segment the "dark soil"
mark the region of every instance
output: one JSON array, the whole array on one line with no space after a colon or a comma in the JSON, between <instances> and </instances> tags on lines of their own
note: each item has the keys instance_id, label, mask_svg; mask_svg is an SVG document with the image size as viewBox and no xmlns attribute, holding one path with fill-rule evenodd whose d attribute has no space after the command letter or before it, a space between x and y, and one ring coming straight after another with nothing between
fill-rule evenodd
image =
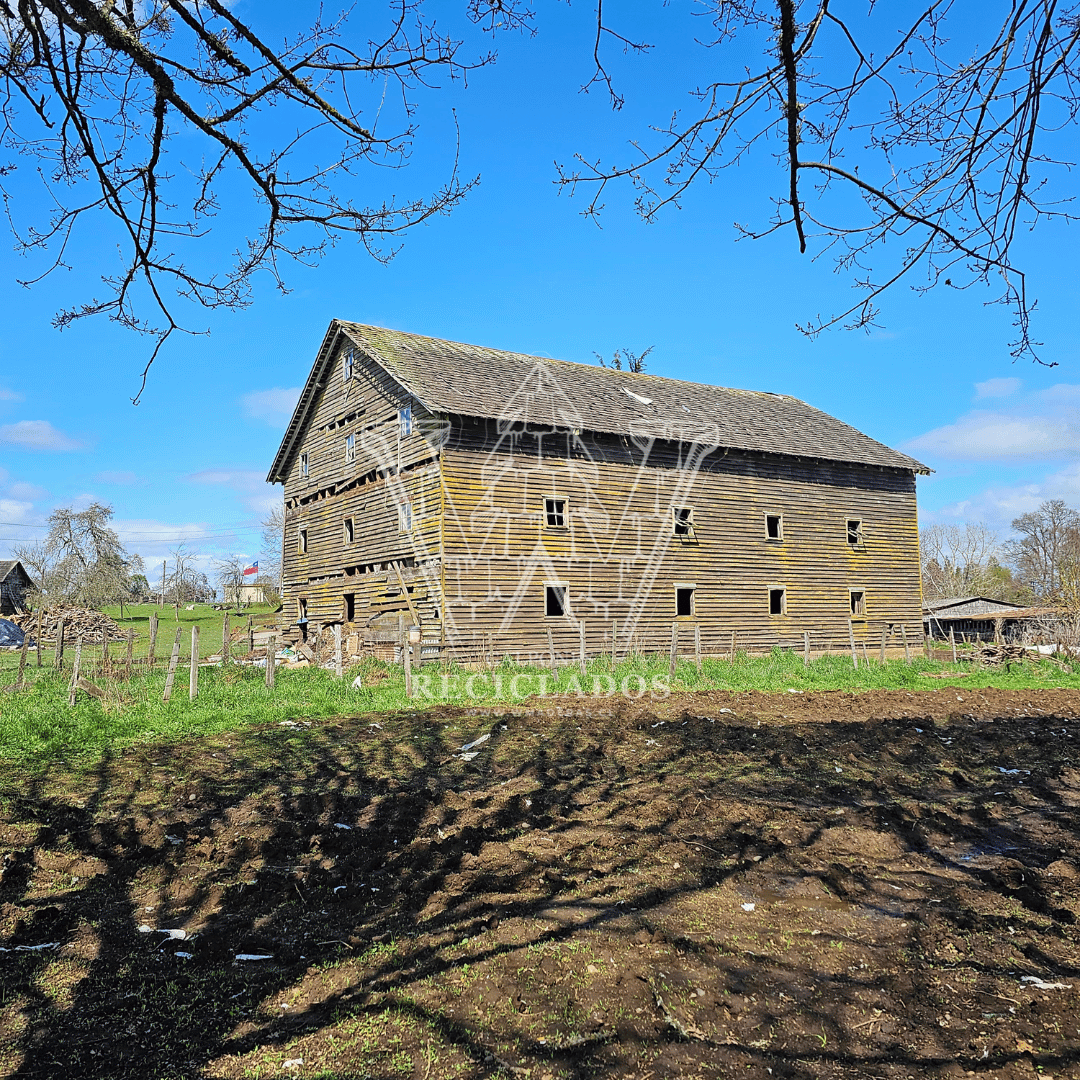
<instances>
[{"instance_id":1,"label":"dark soil","mask_svg":"<svg viewBox=\"0 0 1080 1080\"><path fill-rule=\"evenodd\" d=\"M655 706L558 701L507 710L448 710L267 728L118 752L90 768L0 776L0 1076L7 1077L577 1077L1020 1077L1080 1075L1080 693L1073 691L971 691L952 685L928 693L692 694ZM472 761L450 755L486 733Z\"/></svg>"}]
</instances>

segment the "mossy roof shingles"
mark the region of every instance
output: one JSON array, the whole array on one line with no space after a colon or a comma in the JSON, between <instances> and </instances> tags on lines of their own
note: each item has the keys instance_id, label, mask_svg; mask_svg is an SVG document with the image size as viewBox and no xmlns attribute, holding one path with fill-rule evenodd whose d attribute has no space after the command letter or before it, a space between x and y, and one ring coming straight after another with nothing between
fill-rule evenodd
<instances>
[{"instance_id":1,"label":"mossy roof shingles","mask_svg":"<svg viewBox=\"0 0 1080 1080\"><path fill-rule=\"evenodd\" d=\"M926 473L928 467L796 398L785 395L720 387L504 351L338 320L331 325L268 478L280 481L306 424L307 416L337 354L340 334L431 411L644 438L675 439L740 450L829 461L854 463Z\"/></svg>"}]
</instances>

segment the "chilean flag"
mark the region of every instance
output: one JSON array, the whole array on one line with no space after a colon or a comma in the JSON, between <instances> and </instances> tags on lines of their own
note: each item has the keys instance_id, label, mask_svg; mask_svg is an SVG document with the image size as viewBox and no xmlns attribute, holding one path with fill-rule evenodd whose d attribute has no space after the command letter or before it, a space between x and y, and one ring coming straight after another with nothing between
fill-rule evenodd
<instances>
[{"instance_id":1,"label":"chilean flag","mask_svg":"<svg viewBox=\"0 0 1080 1080\"><path fill-rule=\"evenodd\" d=\"M259 565L257 560L250 566L244 569L242 576L257 575L259 571Z\"/></svg>"}]
</instances>

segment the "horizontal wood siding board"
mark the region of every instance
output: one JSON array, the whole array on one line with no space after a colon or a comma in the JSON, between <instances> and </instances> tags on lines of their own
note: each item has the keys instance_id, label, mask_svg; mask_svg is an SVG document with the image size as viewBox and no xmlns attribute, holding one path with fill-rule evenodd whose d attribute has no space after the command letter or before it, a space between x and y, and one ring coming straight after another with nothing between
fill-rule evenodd
<instances>
[{"instance_id":1,"label":"horizontal wood siding board","mask_svg":"<svg viewBox=\"0 0 1080 1080\"><path fill-rule=\"evenodd\" d=\"M451 645L467 645L477 635L535 651L545 649L548 627L572 644L578 630L573 621L544 618L544 580L568 581L572 615L586 619L589 651L610 649L610 620L626 621L638 600L636 637L640 645L654 651L669 647L677 581L695 584L695 612L707 650L728 649L733 628L746 645L799 645L806 629L816 638L847 635L851 588L866 591L866 619L855 623L856 637L879 641L882 625L904 623L913 637L921 632L921 609L917 521L913 481L877 469L785 468L783 462L728 453L695 475L634 466L630 455L621 462L596 458L579 461L464 448L471 440L453 439L443 457L446 506L443 520L447 634ZM678 499L694 508L696 527L692 543L672 537L672 490L683 481L686 487ZM568 500L569 528L556 532L543 528L544 497L556 494ZM853 516L863 521L864 546L854 551L847 543L846 521ZM765 529L766 513L783 514L784 540L770 542ZM786 615L768 614L768 589L786 589ZM638 594L651 557L657 573L642 602Z\"/></svg>"}]
</instances>

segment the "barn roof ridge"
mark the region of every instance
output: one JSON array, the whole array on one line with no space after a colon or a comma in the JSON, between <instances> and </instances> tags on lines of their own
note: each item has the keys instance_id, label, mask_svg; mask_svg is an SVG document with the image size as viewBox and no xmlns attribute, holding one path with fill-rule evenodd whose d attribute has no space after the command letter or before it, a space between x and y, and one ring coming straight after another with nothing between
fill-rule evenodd
<instances>
[{"instance_id":1,"label":"barn roof ridge","mask_svg":"<svg viewBox=\"0 0 1080 1080\"><path fill-rule=\"evenodd\" d=\"M718 447L790 457L859 464L929 473L929 469L918 461L875 440L842 421L791 395L725 387L479 346L337 319L330 325L267 479L281 483L342 336L429 410L492 419L516 419L618 435L640 435L714 443ZM528 377L538 366L552 375L558 393L528 386Z\"/></svg>"}]
</instances>

